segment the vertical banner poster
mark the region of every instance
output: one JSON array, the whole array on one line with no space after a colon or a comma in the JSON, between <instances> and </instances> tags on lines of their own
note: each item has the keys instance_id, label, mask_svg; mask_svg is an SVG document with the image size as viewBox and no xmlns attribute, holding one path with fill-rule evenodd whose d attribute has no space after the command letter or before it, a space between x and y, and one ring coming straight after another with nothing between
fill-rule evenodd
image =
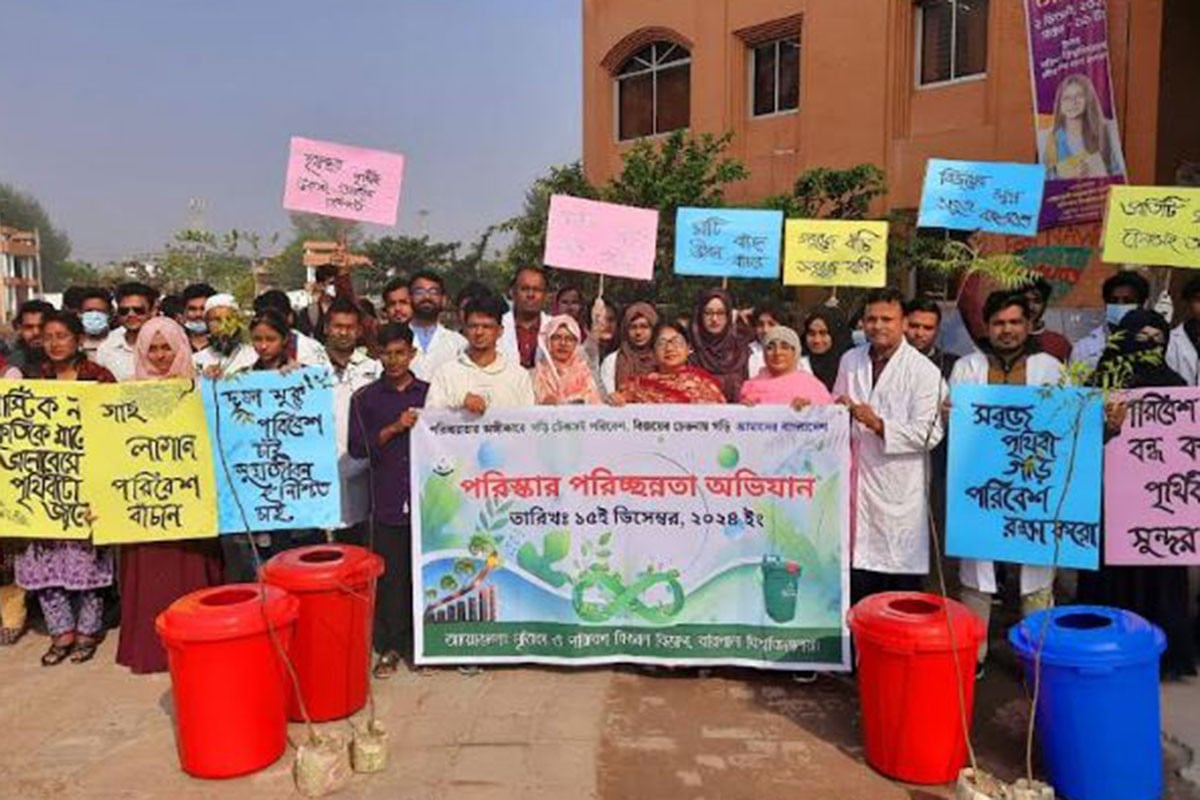
<instances>
[{"instance_id":1,"label":"vertical banner poster","mask_svg":"<svg viewBox=\"0 0 1200 800\"><path fill-rule=\"evenodd\" d=\"M783 215L781 211L713 208L678 208L676 220L675 273L682 275L733 278L759 278L775 280L779 278Z\"/></svg>"},{"instance_id":2,"label":"vertical banner poster","mask_svg":"<svg viewBox=\"0 0 1200 800\"><path fill-rule=\"evenodd\" d=\"M1103 244L1103 260L1110 263L1125 263L1200 268L1200 188L1170 187L1142 187L1118 186L1111 189L1106 217Z\"/></svg>"},{"instance_id":3,"label":"vertical banner poster","mask_svg":"<svg viewBox=\"0 0 1200 800\"><path fill-rule=\"evenodd\" d=\"M550 203L544 258L544 264L558 268L631 279L650 280L653 276L657 242L658 211L583 199L565 195L552 195Z\"/></svg>"},{"instance_id":4,"label":"vertical banner poster","mask_svg":"<svg viewBox=\"0 0 1200 800\"><path fill-rule=\"evenodd\" d=\"M133 382L104 386L84 399L83 418L92 457L85 464L84 475L90 494L94 516L93 539L96 545L213 537L217 536L217 499L211 448L199 383L187 380Z\"/></svg>"},{"instance_id":5,"label":"vertical banner poster","mask_svg":"<svg viewBox=\"0 0 1200 800\"><path fill-rule=\"evenodd\" d=\"M1106 0L1025 0L1035 121L1039 160L1045 169L1046 183L1039 227L1044 228L1100 221L1108 187L1126 182L1126 170L1122 153L1111 86Z\"/></svg>"},{"instance_id":6,"label":"vertical banner poster","mask_svg":"<svg viewBox=\"0 0 1200 800\"><path fill-rule=\"evenodd\" d=\"M886 281L888 235L888 223L884 221L856 221L805 219L790 219L785 222L783 284L791 286L846 286L876 288L884 286Z\"/></svg>"},{"instance_id":7,"label":"vertical banner poster","mask_svg":"<svg viewBox=\"0 0 1200 800\"><path fill-rule=\"evenodd\" d=\"M229 378L202 382L204 405L213 447L214 469L217 477L220 534L303 528L340 527L340 495L333 411L332 377L325 367L307 367L284 374L275 371L243 372Z\"/></svg>"},{"instance_id":8,"label":"vertical banner poster","mask_svg":"<svg viewBox=\"0 0 1200 800\"><path fill-rule=\"evenodd\" d=\"M1108 442L1105 449L1105 563L1120 565L1200 565L1196 539L1200 532L1200 424L1197 412L1200 401L1200 388L1137 390L1126 396L1127 411L1121 434Z\"/></svg>"},{"instance_id":9,"label":"vertical banner poster","mask_svg":"<svg viewBox=\"0 0 1200 800\"><path fill-rule=\"evenodd\" d=\"M401 154L297 137L292 137L290 144L283 207L290 210L388 226L396 225L405 159Z\"/></svg>"},{"instance_id":10,"label":"vertical banner poster","mask_svg":"<svg viewBox=\"0 0 1200 800\"><path fill-rule=\"evenodd\" d=\"M956 385L951 388L948 482L947 553L952 556L1039 565L1094 569L1099 566L1100 514L1100 484L1102 469L1102 400L1099 391L1052 387Z\"/></svg>"},{"instance_id":11,"label":"vertical banner poster","mask_svg":"<svg viewBox=\"0 0 1200 800\"><path fill-rule=\"evenodd\" d=\"M81 409L84 399L99 386L89 382L43 381L0 381L0 466L4 470L0 479L0 537L70 539L87 539L91 533L91 508L84 482L85 463L91 456L86 450Z\"/></svg>"},{"instance_id":12,"label":"vertical banner poster","mask_svg":"<svg viewBox=\"0 0 1200 800\"><path fill-rule=\"evenodd\" d=\"M847 628L849 439L847 414L839 407L812 408L798 414L779 408L649 406L637 408L557 408L502 410L472 420L451 412L424 412L412 438L414 615L417 663L492 663L535 662L563 664L634 662L679 665L730 664L776 669L847 669L849 656Z\"/></svg>"},{"instance_id":13,"label":"vertical banner poster","mask_svg":"<svg viewBox=\"0 0 1200 800\"><path fill-rule=\"evenodd\" d=\"M1044 184L1044 170L1038 165L995 162L954 161L941 159L928 159L918 216L918 226L1030 236L1036 235Z\"/></svg>"}]
</instances>

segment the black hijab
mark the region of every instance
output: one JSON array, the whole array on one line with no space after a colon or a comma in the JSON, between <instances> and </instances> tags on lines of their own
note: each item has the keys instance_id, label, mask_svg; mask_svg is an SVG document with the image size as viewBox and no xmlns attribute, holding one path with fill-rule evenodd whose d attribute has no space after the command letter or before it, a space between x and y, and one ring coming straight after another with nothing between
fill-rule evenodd
<instances>
[{"instance_id":1,"label":"black hijab","mask_svg":"<svg viewBox=\"0 0 1200 800\"><path fill-rule=\"evenodd\" d=\"M836 379L841 358L852 346L851 332L844 315L839 309L829 306L821 306L812 310L805 319L802 334L802 343L814 375L832 392ZM807 336L811 323L818 319L823 320L831 336L831 347L826 353L817 355L808 350Z\"/></svg>"},{"instance_id":2,"label":"black hijab","mask_svg":"<svg viewBox=\"0 0 1200 800\"><path fill-rule=\"evenodd\" d=\"M1186 386L1184 379L1166 364L1165 355L1170 333L1170 325L1160 313L1151 310L1137 309L1127 313L1114 332L1090 382L1094 385L1110 389L1125 389ZM1162 334L1162 341L1141 341L1136 337L1146 327L1154 328Z\"/></svg>"}]
</instances>

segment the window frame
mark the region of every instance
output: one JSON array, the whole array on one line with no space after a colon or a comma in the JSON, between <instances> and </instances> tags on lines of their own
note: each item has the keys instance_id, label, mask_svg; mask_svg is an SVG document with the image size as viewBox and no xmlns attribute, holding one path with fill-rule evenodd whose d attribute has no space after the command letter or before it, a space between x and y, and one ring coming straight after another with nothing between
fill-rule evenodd
<instances>
[{"instance_id":1,"label":"window frame","mask_svg":"<svg viewBox=\"0 0 1200 800\"><path fill-rule=\"evenodd\" d=\"M794 41L797 52L797 71L802 74L801 64L802 46L799 33L795 33L768 40L755 44L746 43L746 91L748 116L751 121L799 114L801 106L800 102L802 90L801 75L797 74L797 103L795 108L780 109L780 53L784 42ZM755 113L755 62L757 49L771 44L775 48L774 103L774 111L761 114Z\"/></svg>"},{"instance_id":2,"label":"window frame","mask_svg":"<svg viewBox=\"0 0 1200 800\"><path fill-rule=\"evenodd\" d=\"M618 144L666 136L678 130L689 130L691 122L691 70L693 63L691 50L681 43L664 39L658 39L645 46L652 48L652 59L656 62L643 69L623 74L623 70L645 47L631 54L614 70L612 75L613 121L613 137ZM688 70L688 124L683 127L665 131L658 131L658 77L660 72L685 66ZM626 138L621 138L621 80L648 75L651 79L651 121L652 133ZM686 54L681 58L677 58L658 64L658 49L659 45L669 45Z\"/></svg>"},{"instance_id":3,"label":"window frame","mask_svg":"<svg viewBox=\"0 0 1200 800\"><path fill-rule=\"evenodd\" d=\"M914 28L913 72L915 89L920 90L944 87L974 82L987 79L989 72L985 58L985 68L980 72L964 76L955 76L957 56L957 19L959 0L948 0L951 5L950 68L951 77L941 81L922 82L922 60L925 10L929 3L918 0L914 7L917 13ZM987 33L990 38L991 28L992 1L989 0L988 5ZM988 58L990 59L992 47L988 47Z\"/></svg>"}]
</instances>

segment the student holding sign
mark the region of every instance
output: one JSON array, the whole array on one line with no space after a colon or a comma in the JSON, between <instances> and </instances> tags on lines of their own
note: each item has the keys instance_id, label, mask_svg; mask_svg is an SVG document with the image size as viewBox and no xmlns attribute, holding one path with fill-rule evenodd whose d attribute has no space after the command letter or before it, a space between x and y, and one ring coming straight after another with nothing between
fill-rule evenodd
<instances>
[{"instance_id":1,"label":"student holding sign","mask_svg":"<svg viewBox=\"0 0 1200 800\"><path fill-rule=\"evenodd\" d=\"M1020 385L1037 386L1058 384L1063 368L1063 364L1051 355L1037 351L1030 337L1033 316L1026 297L1021 293L993 292L985 302L984 315L987 326L987 340L979 344L981 349L957 360L950 378L951 385ZM998 591L993 561L964 559L960 561L961 601L988 625L993 597ZM1051 567L1020 565L1020 589L1022 612L1025 616L1051 603L1054 571ZM979 646L979 669L981 673L988 651L988 640L986 635Z\"/></svg>"},{"instance_id":2,"label":"student holding sign","mask_svg":"<svg viewBox=\"0 0 1200 800\"><path fill-rule=\"evenodd\" d=\"M1183 299L1187 306L1188 318L1171 330L1166 356L1166 362L1184 381L1187 386L1200 386L1200 275L1191 278L1185 285L1182 293Z\"/></svg>"}]
</instances>

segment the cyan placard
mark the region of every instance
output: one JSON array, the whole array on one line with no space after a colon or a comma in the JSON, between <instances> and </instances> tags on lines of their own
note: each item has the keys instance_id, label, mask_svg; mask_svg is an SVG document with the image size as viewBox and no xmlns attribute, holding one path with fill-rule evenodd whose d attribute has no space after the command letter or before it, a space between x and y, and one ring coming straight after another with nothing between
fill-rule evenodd
<instances>
[{"instance_id":1,"label":"cyan placard","mask_svg":"<svg viewBox=\"0 0 1200 800\"><path fill-rule=\"evenodd\" d=\"M930 159L927 163L918 220L918 226L1030 236L1036 236L1046 171L1040 165L999 162L985 162Z\"/></svg>"},{"instance_id":2,"label":"cyan placard","mask_svg":"<svg viewBox=\"0 0 1200 800\"><path fill-rule=\"evenodd\" d=\"M778 279L780 272L780 256L783 216L782 211L716 208L678 208L676 220L675 271L679 275L744 278Z\"/></svg>"},{"instance_id":3,"label":"cyan placard","mask_svg":"<svg viewBox=\"0 0 1200 800\"><path fill-rule=\"evenodd\" d=\"M953 556L1040 565L1096 569L1099 563L1102 462L1102 398L1096 390L1048 387L957 385L951 391L948 492L947 553Z\"/></svg>"},{"instance_id":4,"label":"cyan placard","mask_svg":"<svg viewBox=\"0 0 1200 800\"><path fill-rule=\"evenodd\" d=\"M327 368L309 367L284 375L276 371L243 372L225 379L203 381L203 394L217 480L220 534L304 528L340 528L340 485L338 477L331 376Z\"/></svg>"}]
</instances>

